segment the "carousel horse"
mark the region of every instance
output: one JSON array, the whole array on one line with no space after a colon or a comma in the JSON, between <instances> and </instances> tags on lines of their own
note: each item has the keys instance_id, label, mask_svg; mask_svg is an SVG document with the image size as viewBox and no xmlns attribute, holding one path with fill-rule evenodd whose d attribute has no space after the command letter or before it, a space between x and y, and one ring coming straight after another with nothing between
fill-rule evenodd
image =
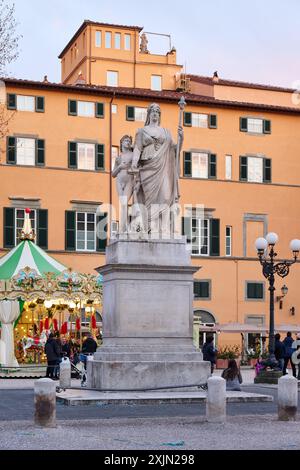
<instances>
[{"instance_id":1,"label":"carousel horse","mask_svg":"<svg viewBox=\"0 0 300 470\"><path fill-rule=\"evenodd\" d=\"M45 330L44 329L39 337L28 337L24 336L22 339L22 344L24 353L24 357L26 357L27 351L27 349L31 348L32 346L37 347L44 347L47 341L47 331Z\"/></svg>"}]
</instances>

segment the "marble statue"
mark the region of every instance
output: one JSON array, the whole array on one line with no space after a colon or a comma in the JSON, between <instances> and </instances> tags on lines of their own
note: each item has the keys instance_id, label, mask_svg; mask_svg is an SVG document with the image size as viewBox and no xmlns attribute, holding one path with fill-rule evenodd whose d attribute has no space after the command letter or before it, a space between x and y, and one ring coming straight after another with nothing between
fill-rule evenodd
<instances>
[{"instance_id":1,"label":"marble statue","mask_svg":"<svg viewBox=\"0 0 300 470\"><path fill-rule=\"evenodd\" d=\"M143 222L148 232L153 231L159 231L159 223L164 211L168 211L179 199L179 190L178 186L179 174L179 166L178 161L183 141L183 130L180 124L183 110L181 106L181 115L179 120L178 133L178 142L174 143L171 133L169 130L160 126L161 116L161 110L159 104L153 103L148 108L146 121L144 127L139 129L136 134L132 160L132 166L131 171L135 174L139 174L139 180L140 184L136 193L137 203L146 208L147 219Z\"/></svg>"},{"instance_id":2,"label":"marble statue","mask_svg":"<svg viewBox=\"0 0 300 470\"><path fill-rule=\"evenodd\" d=\"M140 48L140 52L143 53L148 54L149 52L148 47L147 49L148 41L147 37L145 33L144 32L141 36Z\"/></svg>"}]
</instances>

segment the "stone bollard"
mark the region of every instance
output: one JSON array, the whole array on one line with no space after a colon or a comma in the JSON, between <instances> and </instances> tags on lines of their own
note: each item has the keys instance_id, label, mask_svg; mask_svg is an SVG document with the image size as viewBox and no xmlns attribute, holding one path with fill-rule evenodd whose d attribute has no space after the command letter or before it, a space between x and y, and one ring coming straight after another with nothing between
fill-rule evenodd
<instances>
[{"instance_id":1,"label":"stone bollard","mask_svg":"<svg viewBox=\"0 0 300 470\"><path fill-rule=\"evenodd\" d=\"M206 404L206 418L208 422L217 423L224 423L226 420L226 381L222 378L217 376L213 376L208 379L208 388Z\"/></svg>"},{"instance_id":2,"label":"stone bollard","mask_svg":"<svg viewBox=\"0 0 300 470\"><path fill-rule=\"evenodd\" d=\"M279 378L278 383L278 420L285 421L296 420L297 409L298 401L298 382L296 378L288 375L286 375Z\"/></svg>"},{"instance_id":3,"label":"stone bollard","mask_svg":"<svg viewBox=\"0 0 300 470\"><path fill-rule=\"evenodd\" d=\"M61 362L60 365L60 379L59 384L62 389L66 388L71 387L71 365L70 361L68 357L63 357Z\"/></svg>"},{"instance_id":4,"label":"stone bollard","mask_svg":"<svg viewBox=\"0 0 300 470\"><path fill-rule=\"evenodd\" d=\"M92 388L92 370L94 357L92 356L87 356L87 373L86 380L87 378L86 385L88 388Z\"/></svg>"},{"instance_id":5,"label":"stone bollard","mask_svg":"<svg viewBox=\"0 0 300 470\"><path fill-rule=\"evenodd\" d=\"M48 378L43 378L38 380L34 384L34 402L35 408L34 421L36 426L41 427L56 427L56 386L55 382Z\"/></svg>"}]
</instances>

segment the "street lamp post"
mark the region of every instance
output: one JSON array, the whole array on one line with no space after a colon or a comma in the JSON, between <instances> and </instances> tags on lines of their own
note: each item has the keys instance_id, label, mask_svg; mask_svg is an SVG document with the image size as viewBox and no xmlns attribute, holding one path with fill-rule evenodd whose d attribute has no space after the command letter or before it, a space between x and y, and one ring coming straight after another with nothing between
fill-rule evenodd
<instances>
[{"instance_id":1,"label":"street lamp post","mask_svg":"<svg viewBox=\"0 0 300 470\"><path fill-rule=\"evenodd\" d=\"M289 273L290 266L296 262L300 251L300 240L296 239L292 240L290 244L290 248L293 254L293 259L275 263L275 260L277 254L274 249L275 245L278 240L278 235L272 232L267 234L266 238L258 238L255 243L259 260L262 267L262 271L265 278L269 280L270 302L269 336L269 357L266 364L274 367L277 363L275 356L275 338L274 331L275 327L274 322L274 308L275 274L278 274L282 278L286 277Z\"/></svg>"}]
</instances>

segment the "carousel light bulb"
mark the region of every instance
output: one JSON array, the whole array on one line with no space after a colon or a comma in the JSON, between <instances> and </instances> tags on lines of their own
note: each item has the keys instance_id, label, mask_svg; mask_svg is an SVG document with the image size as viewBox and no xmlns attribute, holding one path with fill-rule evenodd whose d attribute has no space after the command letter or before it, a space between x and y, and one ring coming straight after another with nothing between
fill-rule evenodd
<instances>
[{"instance_id":1,"label":"carousel light bulb","mask_svg":"<svg viewBox=\"0 0 300 470\"><path fill-rule=\"evenodd\" d=\"M48 300L45 300L44 305L46 308L51 308L52 304L52 301Z\"/></svg>"}]
</instances>

